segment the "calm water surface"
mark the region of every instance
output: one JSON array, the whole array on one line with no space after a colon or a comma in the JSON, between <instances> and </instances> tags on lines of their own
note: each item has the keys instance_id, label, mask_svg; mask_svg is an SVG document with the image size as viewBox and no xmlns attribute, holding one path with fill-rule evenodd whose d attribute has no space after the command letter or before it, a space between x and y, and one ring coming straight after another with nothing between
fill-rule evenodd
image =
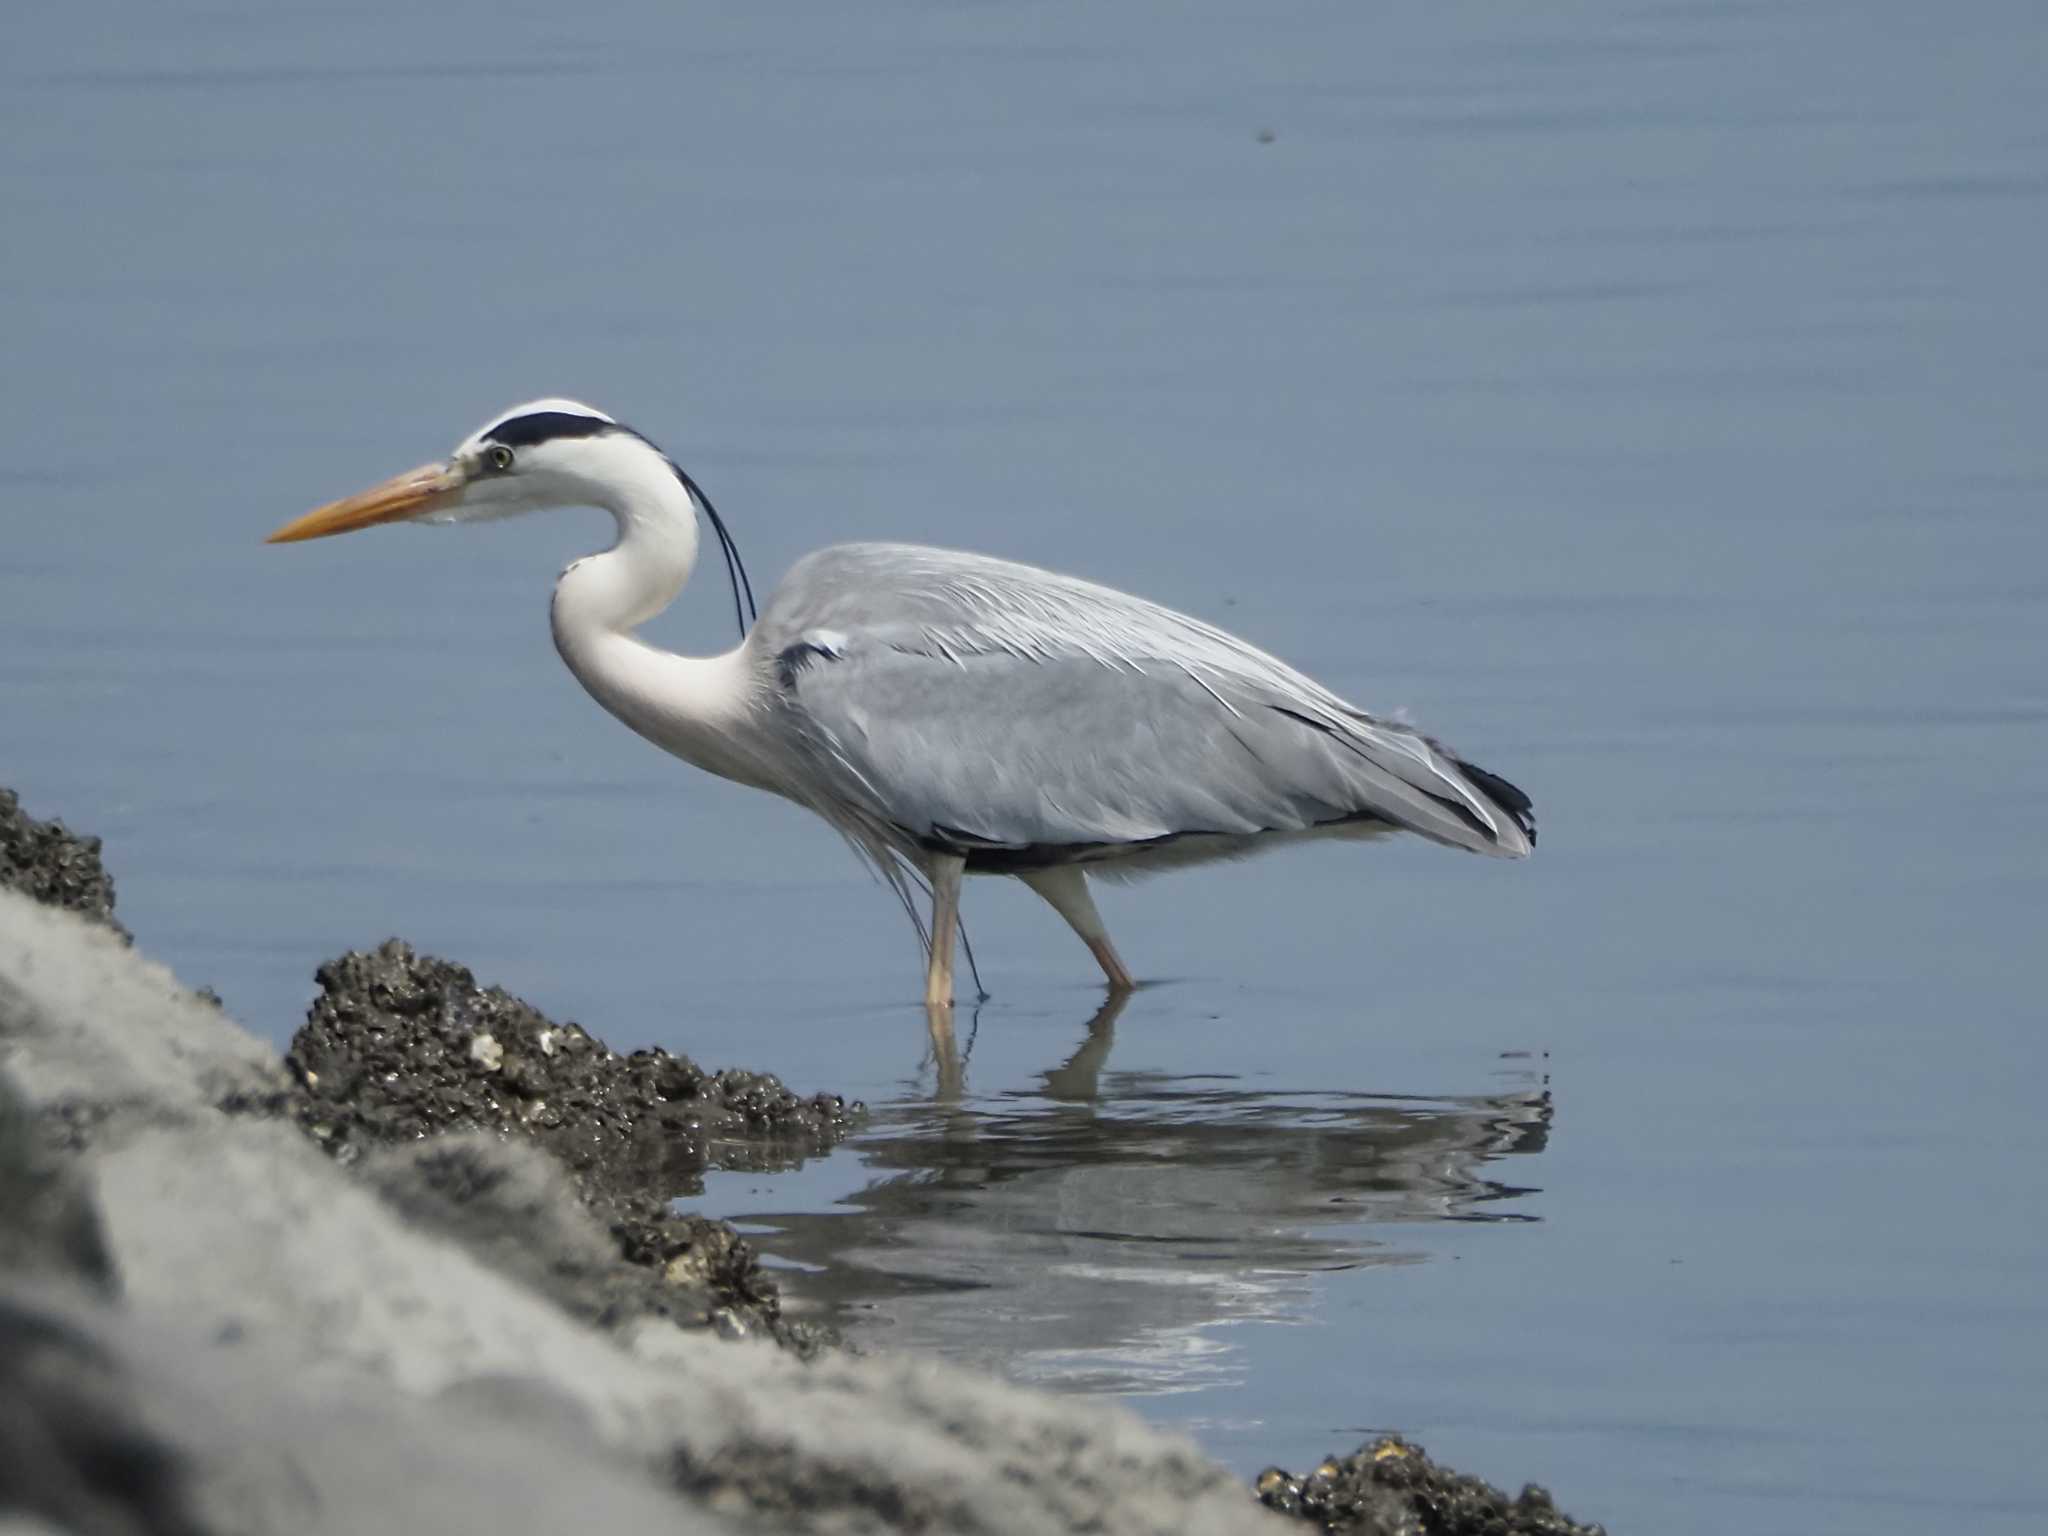
<instances>
[{"instance_id":1,"label":"calm water surface","mask_svg":"<svg viewBox=\"0 0 2048 1536\"><path fill-rule=\"evenodd\" d=\"M108 838L125 915L149 947L278 1040L295 1027L320 957L398 931L625 1045L657 1042L876 1105L862 1141L791 1176L714 1175L709 1203L757 1231L804 1305L870 1343L928 1346L1063 1390L1121 1393L1241 1467L1310 1460L1385 1425L1503 1483L1536 1477L1618 1532L2036 1530L2048 1498L2048 1248L2040 952L2048 823L2047 327L2048 23L2036 5L1044 6L269 5L222 4L24 10L0 59L0 267L9 365L0 376L0 783ZM605 537L595 513L266 550L260 536L306 506L444 450L499 405L554 391L590 397L663 440L720 502L760 578L834 538L883 535L962 545L1077 570L1224 621L1371 708L1404 710L1536 795L1544 843L1516 868L1420 846L1321 848L1106 895L1121 948L1157 985L1102 1022L1086 956L1027 892L975 886L968 911L993 998L943 1052L927 1042L907 929L829 834L785 806L686 771L604 719L555 661L543 606L555 570ZM709 577L654 632L681 649L729 643Z\"/></svg>"}]
</instances>

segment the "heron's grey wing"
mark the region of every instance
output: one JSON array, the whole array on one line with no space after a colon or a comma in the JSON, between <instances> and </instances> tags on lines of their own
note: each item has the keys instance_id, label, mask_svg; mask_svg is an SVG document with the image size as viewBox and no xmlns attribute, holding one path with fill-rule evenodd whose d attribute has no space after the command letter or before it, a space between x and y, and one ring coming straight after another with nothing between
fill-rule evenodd
<instances>
[{"instance_id":1,"label":"heron's grey wing","mask_svg":"<svg viewBox=\"0 0 2048 1536\"><path fill-rule=\"evenodd\" d=\"M1188 833L1245 836L1372 817L1472 850L1512 856L1528 852L1526 802L1500 779L1484 787L1466 766L1417 732L1375 720L1235 637L1125 594L1010 563L910 546L862 545L823 551L799 564L772 601L757 633L775 655L778 696L790 738L807 753L807 772L842 810L924 842L1006 848L1140 843Z\"/></svg>"}]
</instances>

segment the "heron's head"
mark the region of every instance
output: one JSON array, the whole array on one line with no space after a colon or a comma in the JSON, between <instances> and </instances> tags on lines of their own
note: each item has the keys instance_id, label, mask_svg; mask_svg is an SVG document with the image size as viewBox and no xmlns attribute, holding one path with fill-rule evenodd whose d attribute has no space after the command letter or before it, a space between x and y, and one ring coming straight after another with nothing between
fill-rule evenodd
<instances>
[{"instance_id":1,"label":"heron's head","mask_svg":"<svg viewBox=\"0 0 2048 1536\"><path fill-rule=\"evenodd\" d=\"M268 542L281 543L323 537L390 522L454 523L486 520L549 507L614 504L621 492L643 478L672 495L681 473L645 438L592 407L567 399L542 399L515 406L463 440L446 460L426 464L298 518L271 534Z\"/></svg>"},{"instance_id":2,"label":"heron's head","mask_svg":"<svg viewBox=\"0 0 2048 1536\"><path fill-rule=\"evenodd\" d=\"M752 587L731 534L697 483L647 439L591 406L552 397L515 406L466 438L445 461L431 462L301 516L270 534L268 543L297 542L394 522L456 523L486 520L551 507L591 505L613 509L624 529L629 507L657 509L657 516L690 518L700 508L714 530L728 570L738 622L743 634L755 607Z\"/></svg>"}]
</instances>

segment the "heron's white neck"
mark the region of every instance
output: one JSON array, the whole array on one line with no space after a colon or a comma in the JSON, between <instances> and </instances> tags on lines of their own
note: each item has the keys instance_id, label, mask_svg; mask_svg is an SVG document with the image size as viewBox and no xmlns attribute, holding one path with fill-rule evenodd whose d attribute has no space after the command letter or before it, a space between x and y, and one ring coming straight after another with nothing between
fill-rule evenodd
<instances>
[{"instance_id":1,"label":"heron's white neck","mask_svg":"<svg viewBox=\"0 0 2048 1536\"><path fill-rule=\"evenodd\" d=\"M749 704L757 687L746 642L722 656L686 657L648 645L632 632L667 607L680 591L694 569L699 541L696 510L683 486L656 452L646 449L607 467L605 482L591 497L615 517L619 538L610 550L572 562L557 583L552 604L552 628L558 652L589 693L607 710L648 740L708 771L768 788L748 741Z\"/></svg>"}]
</instances>

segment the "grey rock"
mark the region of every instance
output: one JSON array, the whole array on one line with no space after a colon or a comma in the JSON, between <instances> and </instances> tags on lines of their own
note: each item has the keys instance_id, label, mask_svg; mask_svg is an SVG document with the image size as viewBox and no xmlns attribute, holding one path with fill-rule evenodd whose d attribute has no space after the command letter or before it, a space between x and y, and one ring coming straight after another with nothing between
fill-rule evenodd
<instances>
[{"instance_id":1,"label":"grey rock","mask_svg":"<svg viewBox=\"0 0 2048 1536\"><path fill-rule=\"evenodd\" d=\"M111 1294L118 1285L97 1211L74 1164L46 1152L38 1143L43 1123L5 1074L0 1072L0 1239L0 1273L20 1277L73 1280L101 1294Z\"/></svg>"},{"instance_id":2,"label":"grey rock","mask_svg":"<svg viewBox=\"0 0 2048 1536\"><path fill-rule=\"evenodd\" d=\"M27 1513L90 1536L126 1536L130 1532L197 1533L201 1530L193 1504L189 1465L130 1406L126 1376L102 1342L56 1304L0 1293L0 1510Z\"/></svg>"},{"instance_id":3,"label":"grey rock","mask_svg":"<svg viewBox=\"0 0 2048 1536\"><path fill-rule=\"evenodd\" d=\"M279 1377L284 1360L245 1337L206 1343L154 1319L44 1293L17 1291L0 1297L0 1506L83 1536L190 1536L296 1532L659 1530L692 1533L725 1531L726 1523L663 1492L635 1459L610 1450L542 1384L478 1381L432 1396L394 1392L380 1379L301 1360L294 1376Z\"/></svg>"}]
</instances>

